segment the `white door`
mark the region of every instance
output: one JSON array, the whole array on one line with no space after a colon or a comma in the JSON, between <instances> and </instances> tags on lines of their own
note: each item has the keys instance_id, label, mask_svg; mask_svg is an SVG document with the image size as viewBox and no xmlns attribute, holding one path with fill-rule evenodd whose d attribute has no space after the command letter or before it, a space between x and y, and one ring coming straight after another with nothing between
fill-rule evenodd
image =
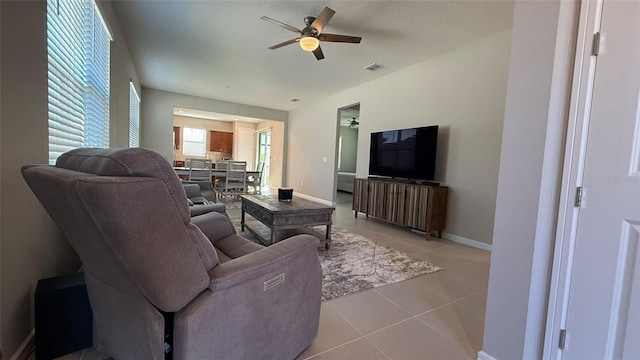
<instances>
[{"instance_id":1,"label":"white door","mask_svg":"<svg viewBox=\"0 0 640 360\"><path fill-rule=\"evenodd\" d=\"M566 330L564 350L557 352L558 357L565 359L640 359L640 105L640 1L615 1L605 0L602 7L600 29L602 40L593 78L591 105L585 107L588 121L586 141L578 161L583 161L577 176L583 187L582 205L575 210L571 242L564 254L566 264L564 294L556 301L561 304L561 315L558 324Z\"/></svg>"},{"instance_id":2,"label":"white door","mask_svg":"<svg viewBox=\"0 0 640 360\"><path fill-rule=\"evenodd\" d=\"M253 157L253 146L254 142L253 140L254 130L250 128L244 128L240 127L242 128L238 128L237 143L237 153L234 157L235 160L246 161L248 170L254 170Z\"/></svg>"}]
</instances>

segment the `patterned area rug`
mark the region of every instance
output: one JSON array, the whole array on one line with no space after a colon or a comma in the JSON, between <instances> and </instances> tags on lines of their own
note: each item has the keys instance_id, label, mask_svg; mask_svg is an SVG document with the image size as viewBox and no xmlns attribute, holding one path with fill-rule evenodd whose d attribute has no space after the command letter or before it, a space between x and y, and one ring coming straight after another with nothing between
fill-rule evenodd
<instances>
[{"instance_id":1,"label":"patterned area rug","mask_svg":"<svg viewBox=\"0 0 640 360\"><path fill-rule=\"evenodd\" d=\"M383 246L363 236L351 233L342 228L332 227L332 243L329 251L319 250L319 255L323 271L323 300L327 300L405 280L421 275L430 273L443 269L437 266L411 256L403 252Z\"/></svg>"},{"instance_id":2,"label":"patterned area rug","mask_svg":"<svg viewBox=\"0 0 640 360\"><path fill-rule=\"evenodd\" d=\"M434 272L442 268L411 256L401 251L389 248L363 236L351 233L343 228L333 226L331 234L332 240L330 250L326 250L322 247L318 248L319 257L323 271L323 281L322 292L324 301L358 292L409 279L417 276ZM240 211L235 202L225 204L230 217L239 234L255 242L261 242L249 231L240 232ZM322 239L324 236L325 226L311 228L285 232L277 234L279 239L302 233L312 234ZM248 216L246 221L252 221L253 226L261 237L268 238L269 229Z\"/></svg>"}]
</instances>

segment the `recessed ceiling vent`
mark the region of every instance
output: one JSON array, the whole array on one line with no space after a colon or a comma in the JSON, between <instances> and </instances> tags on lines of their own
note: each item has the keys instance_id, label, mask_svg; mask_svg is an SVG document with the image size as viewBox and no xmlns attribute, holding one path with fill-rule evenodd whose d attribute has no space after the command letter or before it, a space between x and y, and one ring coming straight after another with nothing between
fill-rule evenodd
<instances>
[{"instance_id":1,"label":"recessed ceiling vent","mask_svg":"<svg viewBox=\"0 0 640 360\"><path fill-rule=\"evenodd\" d=\"M371 71L374 71L382 67L382 66L376 63L373 63L369 65L363 68L363 69Z\"/></svg>"},{"instance_id":2,"label":"recessed ceiling vent","mask_svg":"<svg viewBox=\"0 0 640 360\"><path fill-rule=\"evenodd\" d=\"M296 102L300 101L300 99L296 98L292 98L288 101L292 102Z\"/></svg>"}]
</instances>

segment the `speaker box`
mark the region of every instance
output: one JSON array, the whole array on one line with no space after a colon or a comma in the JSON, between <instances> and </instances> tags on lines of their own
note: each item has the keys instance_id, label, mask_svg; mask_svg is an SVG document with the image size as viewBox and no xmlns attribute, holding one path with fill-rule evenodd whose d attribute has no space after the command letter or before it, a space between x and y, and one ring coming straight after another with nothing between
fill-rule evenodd
<instances>
[{"instance_id":1,"label":"speaker box","mask_svg":"<svg viewBox=\"0 0 640 360\"><path fill-rule=\"evenodd\" d=\"M39 280L34 294L36 359L41 360L55 358L93 346L92 339L92 313L85 284L84 273L77 273L69 275Z\"/></svg>"},{"instance_id":2,"label":"speaker box","mask_svg":"<svg viewBox=\"0 0 640 360\"><path fill-rule=\"evenodd\" d=\"M293 189L291 188L278 188L278 200L281 201L291 201L292 199Z\"/></svg>"}]
</instances>

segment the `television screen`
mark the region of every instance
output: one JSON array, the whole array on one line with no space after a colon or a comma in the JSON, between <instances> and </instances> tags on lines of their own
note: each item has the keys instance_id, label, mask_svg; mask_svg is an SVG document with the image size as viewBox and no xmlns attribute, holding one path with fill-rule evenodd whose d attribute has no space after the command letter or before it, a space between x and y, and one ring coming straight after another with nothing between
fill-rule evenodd
<instances>
[{"instance_id":1,"label":"television screen","mask_svg":"<svg viewBox=\"0 0 640 360\"><path fill-rule=\"evenodd\" d=\"M421 180L434 180L437 143L438 125L425 127L376 132L371 134L371 146L370 151L369 174L388 177Z\"/></svg>"}]
</instances>

